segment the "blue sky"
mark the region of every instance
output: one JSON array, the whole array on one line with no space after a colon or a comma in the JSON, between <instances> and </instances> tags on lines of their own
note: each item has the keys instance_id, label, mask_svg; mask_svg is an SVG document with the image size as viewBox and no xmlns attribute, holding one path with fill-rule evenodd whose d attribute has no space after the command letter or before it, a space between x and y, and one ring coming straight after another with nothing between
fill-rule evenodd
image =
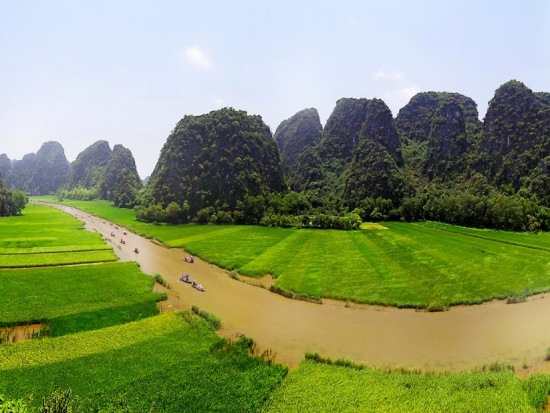
<instances>
[{"instance_id":1,"label":"blue sky","mask_svg":"<svg viewBox=\"0 0 550 413\"><path fill-rule=\"evenodd\" d=\"M0 0L0 152L19 160L24 154L37 151L43 142L54 139L63 145L70 162L84 149L100 138L129 148L134 155L142 179L152 172L164 143L176 123L186 114L198 115L226 106L261 115L274 133L280 122L305 108L316 107L324 124L339 97L383 98L395 116L416 92L435 90L461 93L476 100L481 119L497 87L511 79L518 79L535 91L550 91L550 0L381 1L359 0L276 1L244 0L223 1L129 0L60 1Z\"/></svg>"}]
</instances>

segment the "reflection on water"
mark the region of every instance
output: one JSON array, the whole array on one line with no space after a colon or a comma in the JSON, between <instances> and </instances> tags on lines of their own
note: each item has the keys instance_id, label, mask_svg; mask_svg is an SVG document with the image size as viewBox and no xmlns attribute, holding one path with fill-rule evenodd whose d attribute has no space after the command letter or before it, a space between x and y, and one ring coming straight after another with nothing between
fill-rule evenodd
<instances>
[{"instance_id":1,"label":"reflection on water","mask_svg":"<svg viewBox=\"0 0 550 413\"><path fill-rule=\"evenodd\" d=\"M37 338L43 336L43 325L38 323L36 324L22 325L16 326L4 327L0 327L0 344L5 343L14 343Z\"/></svg>"}]
</instances>

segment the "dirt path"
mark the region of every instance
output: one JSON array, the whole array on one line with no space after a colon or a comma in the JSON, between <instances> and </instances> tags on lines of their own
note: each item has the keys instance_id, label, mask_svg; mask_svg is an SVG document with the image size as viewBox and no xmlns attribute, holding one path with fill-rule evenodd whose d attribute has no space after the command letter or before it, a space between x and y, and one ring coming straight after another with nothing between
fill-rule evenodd
<instances>
[{"instance_id":1,"label":"dirt path","mask_svg":"<svg viewBox=\"0 0 550 413\"><path fill-rule=\"evenodd\" d=\"M306 352L317 352L325 357L344 358L374 366L415 368L439 371L468 369L492 362L505 362L514 364L517 371L524 373L549 369L544 359L550 340L550 297L538 296L524 303L509 306L503 302L494 302L478 306L457 307L445 312L431 313L380 307L348 306L336 301L325 301L322 305L287 299L263 289L230 278L227 272L197 258L192 265L183 261L185 253L180 249L169 249L120 228L116 228L108 222L64 205L63 210L84 221L88 230L100 232L105 239L113 244L114 250L121 260L136 260L144 273L153 275L159 272L171 285L171 298L162 304L164 311L184 309L195 305L220 317L223 324L221 334L230 337L242 333L254 339L262 349L272 349L280 361L292 366L298 365ZM177 280L182 273L188 273L204 285L206 292L202 293ZM139 255L132 252L135 247L140 249ZM123 245L119 242L121 237L127 242Z\"/></svg>"}]
</instances>

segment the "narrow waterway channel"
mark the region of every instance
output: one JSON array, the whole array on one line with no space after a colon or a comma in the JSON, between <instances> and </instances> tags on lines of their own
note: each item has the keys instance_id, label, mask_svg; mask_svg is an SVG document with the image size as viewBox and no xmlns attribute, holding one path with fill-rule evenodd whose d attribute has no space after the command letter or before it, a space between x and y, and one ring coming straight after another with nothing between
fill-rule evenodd
<instances>
[{"instance_id":1,"label":"narrow waterway channel","mask_svg":"<svg viewBox=\"0 0 550 413\"><path fill-rule=\"evenodd\" d=\"M88 230L100 232L122 261L138 261L143 272L152 275L159 273L171 284L171 298L162 304L164 312L196 306L220 316L223 324L221 334L229 337L244 334L254 339L261 349L270 349L281 362L294 367L302 360L306 352L317 352L324 357L343 358L378 367L403 367L434 371L449 371L469 369L493 362L512 363L520 374L549 369L544 359L550 344L550 296L536 296L524 303L509 305L501 301L475 306L460 306L444 312L432 313L372 306L347 306L341 302L325 301L322 305L284 298L265 289L232 279L226 271L196 258L193 264L184 262L185 251L178 249L170 249L121 228L117 228L109 222L70 207L59 206L65 211L84 221ZM206 292L200 292L177 279L185 272L204 285ZM132 252L137 246L139 254ZM125 244L119 242L123 237Z\"/></svg>"}]
</instances>

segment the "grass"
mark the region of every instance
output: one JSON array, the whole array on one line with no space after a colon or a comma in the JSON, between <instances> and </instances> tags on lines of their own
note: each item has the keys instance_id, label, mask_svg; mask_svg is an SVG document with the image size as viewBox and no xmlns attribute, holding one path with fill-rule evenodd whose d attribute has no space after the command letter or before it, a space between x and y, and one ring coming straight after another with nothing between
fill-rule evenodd
<instances>
[{"instance_id":1,"label":"grass","mask_svg":"<svg viewBox=\"0 0 550 413\"><path fill-rule=\"evenodd\" d=\"M112 409L118 411L153 412L234 412L257 411L271 392L286 374L286 368L249 355L250 342L245 339L230 344L217 336L205 321L186 313L184 317L176 314L166 314L118 326L46 340L38 340L0 347L0 389L14 399L27 400L31 408L37 406L39 401L56 389L70 388L79 401L78 405L82 412Z\"/></svg>"},{"instance_id":2,"label":"grass","mask_svg":"<svg viewBox=\"0 0 550 413\"><path fill-rule=\"evenodd\" d=\"M144 275L134 262L119 263L103 262L81 265L65 265L67 260L52 261L50 266L43 266L46 256L71 254L79 251L92 257L95 251L113 253L97 235L82 231L82 224L58 210L32 205L21 218L0 220L0 254L6 257L10 268L0 269L0 325L12 326L36 321L48 323L51 337L0 345L0 393L8 396L7 400L22 400L32 412L37 410L43 398L50 399L51 395L73 394L77 401L77 411L171 412L176 411L203 412L230 412L257 411L271 392L286 374L287 369L266 359L251 356L254 346L251 340L244 338L232 343L218 337L208 323L221 322L215 315L203 312L208 322L187 313L158 315L156 301L165 295L151 292L155 278ZM16 268L16 263L28 268Z\"/></svg>"},{"instance_id":3,"label":"grass","mask_svg":"<svg viewBox=\"0 0 550 413\"><path fill-rule=\"evenodd\" d=\"M368 368L361 369L306 360L302 362L298 368L292 371L284 382L272 395L262 410L263 413L292 412L389 412L511 412L536 412L545 406L547 395L550 388L550 377L546 375L534 376L526 382L520 379L510 370L460 372L445 374L427 374L402 370L386 371Z\"/></svg>"},{"instance_id":4,"label":"grass","mask_svg":"<svg viewBox=\"0 0 550 413\"><path fill-rule=\"evenodd\" d=\"M153 279L141 273L135 263L113 263L116 257L111 247L106 245L99 234L86 231L80 221L56 209L38 205L30 205L24 211L24 215L0 218L0 308L0 325L9 326L34 322L46 323L51 335L61 335L78 331L100 328L158 314L156 303L164 295L151 292Z\"/></svg>"},{"instance_id":5,"label":"grass","mask_svg":"<svg viewBox=\"0 0 550 413\"><path fill-rule=\"evenodd\" d=\"M59 323L61 336L0 346L0 392L12 400L23 399L32 409L57 389L70 389L79 400L78 411L225 412L257 411L270 412L378 411L437 412L536 412L544 407L550 387L550 375L536 375L524 381L506 369L440 374L424 374L402 370L384 371L344 362L307 359L287 376L287 368L250 355L253 343L244 337L233 344L216 336L208 322L188 313L166 314L135 320L141 304L156 297L149 289L153 280L142 275L134 264L103 263L92 265L0 270L0 315L6 324L47 316ZM548 234L529 235L475 230L432 223L418 224L387 223L389 230L341 231L322 231L233 226L157 226L133 222L133 212L113 208L103 203L87 203L90 213L96 204L102 209L100 216L159 239L171 246L185 246L191 253L245 273L259 275L268 272L278 276L278 286L314 294L327 291L356 299L376 300L389 296L386 303L432 303L435 308L452 301L447 289L456 295L455 301L485 297L499 288L519 294L548 288ZM0 245L9 256L62 251L63 243L51 240L39 245L44 233L36 232L34 239L22 237L17 245ZM134 314L127 319L105 316L111 322L97 324L98 314L108 314L117 308ZM87 315L97 329L87 332Z\"/></svg>"},{"instance_id":6,"label":"grass","mask_svg":"<svg viewBox=\"0 0 550 413\"><path fill-rule=\"evenodd\" d=\"M10 268L40 266L48 266L115 261L116 257L111 247L107 246L99 234L86 231L81 222L58 210L39 205L29 205L24 211L24 215L18 216L5 217L0 220L0 268Z\"/></svg>"},{"instance_id":7,"label":"grass","mask_svg":"<svg viewBox=\"0 0 550 413\"><path fill-rule=\"evenodd\" d=\"M154 279L141 273L134 262L125 263L105 263L90 265L0 270L0 325L10 325L23 324L35 321L45 322L50 326L52 335L61 335L78 331L100 328L158 314L156 303L163 295L151 291Z\"/></svg>"},{"instance_id":8,"label":"grass","mask_svg":"<svg viewBox=\"0 0 550 413\"><path fill-rule=\"evenodd\" d=\"M309 297L325 297L358 302L404 307L445 308L452 305L481 303L488 300L550 291L550 233L530 234L472 229L430 222L413 224L396 222L384 223L388 230L370 230L352 231L287 229L250 226L153 225L135 222L132 211L126 210L122 224L160 240L170 247L183 247L191 253L220 266L246 275L261 276L268 273L277 277L277 287ZM85 205L87 210L113 220L122 213L104 201L73 203L77 206Z\"/></svg>"}]
</instances>

